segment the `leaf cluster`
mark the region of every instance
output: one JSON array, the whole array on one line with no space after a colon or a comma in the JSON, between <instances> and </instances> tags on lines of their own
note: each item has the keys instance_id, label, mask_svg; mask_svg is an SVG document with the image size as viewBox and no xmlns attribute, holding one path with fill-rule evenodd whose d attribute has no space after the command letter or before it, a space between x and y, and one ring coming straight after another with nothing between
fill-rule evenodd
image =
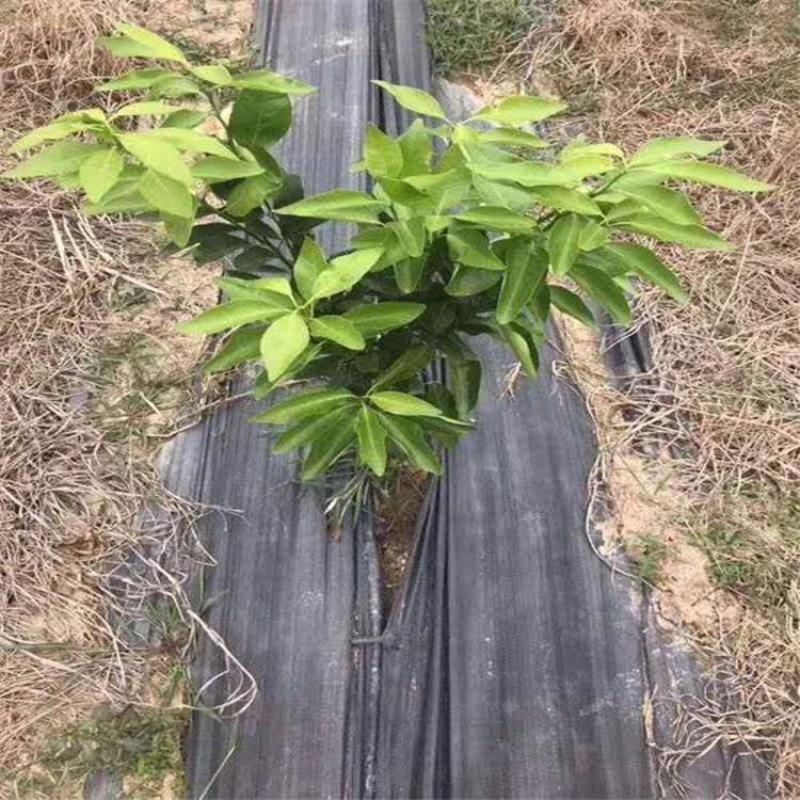
<instances>
[{"instance_id":1,"label":"leaf cluster","mask_svg":"<svg viewBox=\"0 0 800 800\"><path fill-rule=\"evenodd\" d=\"M286 174L271 150L291 130L292 98L314 91L307 85L264 69L237 72L224 63L193 65L177 47L141 28L125 24L102 42L113 54L151 62L99 89L143 95L108 114L96 108L65 115L17 141L16 152L38 151L5 175L11 178L46 178L86 195L86 213L152 215L160 218L176 247L188 248L199 264L225 257L229 267L218 282L225 301L182 326L186 334L225 334L224 345L205 367L214 373L253 363L260 369L252 394L260 399L290 382L305 386L254 418L256 423L283 426L274 451L304 451L303 477L312 480L348 454L379 477L392 457L434 474L440 471L438 447L450 445L471 429L481 381L481 363L469 342L483 333L504 342L531 378L536 376L545 329L553 307L587 325L595 325L592 304L602 308L620 325L631 324L630 298L636 280L654 284L679 302L687 300L674 273L651 246L651 241L715 251L733 247L706 226L679 185L700 184L747 192L767 191L769 186L707 160L725 144L687 138L656 139L628 157L617 145L576 140L558 149L533 132L536 124L565 110L561 102L537 97L511 96L481 110L464 123L452 123L436 99L421 89L375 82L418 119L396 139L371 125L365 133L362 159L354 168L367 173L370 191L337 190L305 198L299 176ZM315 228L329 222L350 224L355 230L348 252L326 255L313 236ZM426 378L435 358L446 362L447 383Z\"/></svg>"}]
</instances>

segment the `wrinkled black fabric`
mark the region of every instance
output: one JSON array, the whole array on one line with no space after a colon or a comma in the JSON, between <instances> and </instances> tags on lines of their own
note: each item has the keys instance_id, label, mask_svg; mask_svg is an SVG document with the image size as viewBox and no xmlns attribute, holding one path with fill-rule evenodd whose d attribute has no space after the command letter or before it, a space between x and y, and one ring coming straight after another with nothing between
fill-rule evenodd
<instances>
[{"instance_id":1,"label":"wrinkled black fabric","mask_svg":"<svg viewBox=\"0 0 800 800\"><path fill-rule=\"evenodd\" d=\"M552 376L553 351L546 349L539 383L519 382L514 399L503 396L503 380L511 358L492 341L473 342L486 361L478 430L447 456L445 474L429 491L406 576L388 620L383 620L378 562L368 513L336 543L326 536L319 492L299 486L296 460L269 454L270 435L246 422L256 406L248 401L232 405L174 442L164 459L165 475L173 490L216 507L204 522L204 539L217 562L198 589L198 604L213 597L205 617L259 681L257 701L232 724L196 712L189 737L187 765L190 796L224 798L497 798L649 798L670 794L650 740L669 741L669 706L658 702L652 729L644 724L650 696L701 690L690 657L660 639L645 596L627 579L610 571L591 551L584 529L588 477L596 452L591 425L576 388ZM263 6L258 19L262 58L278 70L319 86L319 94L296 103L296 125L281 155L289 167L303 174L309 194L361 182L348 168L359 159L363 130L369 119L395 133L408 122L396 105L370 88L369 78L429 87L422 4L415 0L276 0ZM744 761L715 749L683 773L694 797L762 796L761 775ZM193 670L196 686L211 679L223 667L218 649L202 640ZM324 244L332 251L343 248L346 230L325 232ZM219 703L228 688L219 680L206 695ZM381 635L381 643L351 642Z\"/></svg>"}]
</instances>

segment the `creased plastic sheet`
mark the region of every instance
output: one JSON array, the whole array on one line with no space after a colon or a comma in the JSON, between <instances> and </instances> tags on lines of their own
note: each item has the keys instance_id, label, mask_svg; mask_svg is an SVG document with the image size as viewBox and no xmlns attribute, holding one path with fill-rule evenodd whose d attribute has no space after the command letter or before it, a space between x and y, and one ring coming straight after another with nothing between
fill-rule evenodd
<instances>
[{"instance_id":1,"label":"creased plastic sheet","mask_svg":"<svg viewBox=\"0 0 800 800\"><path fill-rule=\"evenodd\" d=\"M539 383L520 381L513 399L502 393L509 356L491 341L473 342L488 364L482 388L479 429L446 458L445 474L429 491L407 575L384 627L376 557L369 516L335 542L326 537L319 494L299 486L295 461L268 453L269 436L245 422L254 407L239 402L177 440L164 461L172 489L219 508L206 519L206 542L219 565L208 571L201 595L211 603L206 617L259 682L257 699L232 725L196 713L189 738L188 769L191 796L225 798L421 797L428 798L652 798L675 794L674 783L660 769L655 745L670 741L670 698L703 691L703 682L689 655L662 640L639 588L601 562L588 544L585 523L588 478L596 453L590 421L576 387L552 377L553 350L546 349ZM369 87L369 77L428 87L423 8L417 0L283 0L268 4L259 18L264 57L276 68L320 86L320 94L299 104L297 129L283 157L305 176L309 191L323 191L347 181L349 164L358 159L363 128L368 118L395 133L407 120ZM681 773L690 797L767 797L760 771L730 753L714 749ZM222 670L221 651L205 642L197 655L196 678L202 683ZM226 695L222 679L207 694L218 701ZM324 242L331 250L342 247L341 231Z\"/></svg>"}]
</instances>

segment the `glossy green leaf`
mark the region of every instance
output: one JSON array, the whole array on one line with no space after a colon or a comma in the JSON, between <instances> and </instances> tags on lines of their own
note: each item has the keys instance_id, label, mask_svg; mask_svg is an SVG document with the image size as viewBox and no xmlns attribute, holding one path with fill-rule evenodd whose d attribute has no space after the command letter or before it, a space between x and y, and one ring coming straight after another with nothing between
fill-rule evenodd
<instances>
[{"instance_id":1,"label":"glossy green leaf","mask_svg":"<svg viewBox=\"0 0 800 800\"><path fill-rule=\"evenodd\" d=\"M79 170L80 183L90 200L96 203L114 186L123 170L124 162L119 150L115 148L109 148L103 151L99 151L91 155L81 163Z\"/></svg>"},{"instance_id":2,"label":"glossy green leaf","mask_svg":"<svg viewBox=\"0 0 800 800\"><path fill-rule=\"evenodd\" d=\"M617 227L636 233L651 237L663 242L680 244L686 247L697 249L728 251L734 250L735 246L716 234L700 226L694 225L678 225L660 217L643 213L628 218L621 222L616 223Z\"/></svg>"},{"instance_id":3,"label":"glossy green leaf","mask_svg":"<svg viewBox=\"0 0 800 800\"><path fill-rule=\"evenodd\" d=\"M667 161L649 165L647 170L670 178L700 184L715 186L741 192L763 192L773 190L774 186L748 177L736 171L723 166L695 161Z\"/></svg>"},{"instance_id":4,"label":"glossy green leaf","mask_svg":"<svg viewBox=\"0 0 800 800\"><path fill-rule=\"evenodd\" d=\"M141 133L133 133L131 134L119 134L118 139L124 148L148 168L188 187L192 185L192 176L178 149L170 143L162 140L149 137Z\"/></svg>"},{"instance_id":5,"label":"glossy green leaf","mask_svg":"<svg viewBox=\"0 0 800 800\"><path fill-rule=\"evenodd\" d=\"M355 439L355 432L352 424L343 424L332 430L330 434L314 444L304 462L301 476L303 481L309 481L318 477L331 467L350 447Z\"/></svg>"},{"instance_id":6,"label":"glossy green leaf","mask_svg":"<svg viewBox=\"0 0 800 800\"><path fill-rule=\"evenodd\" d=\"M553 273L558 276L566 275L572 266L579 251L579 239L582 226L580 217L575 214L568 214L557 219L550 230L548 238L548 250L550 257L550 262Z\"/></svg>"},{"instance_id":7,"label":"glossy green leaf","mask_svg":"<svg viewBox=\"0 0 800 800\"><path fill-rule=\"evenodd\" d=\"M120 108L110 116L110 120L134 116L167 116L179 109L175 106L159 101L142 101L128 104Z\"/></svg>"},{"instance_id":8,"label":"glossy green leaf","mask_svg":"<svg viewBox=\"0 0 800 800\"><path fill-rule=\"evenodd\" d=\"M244 217L278 192L282 184L282 177L264 171L262 174L247 178L238 183L228 197L226 205L226 210L232 217Z\"/></svg>"},{"instance_id":9,"label":"glossy green leaf","mask_svg":"<svg viewBox=\"0 0 800 800\"><path fill-rule=\"evenodd\" d=\"M233 81L233 85L240 88L263 93L286 95L307 95L317 92L314 87L301 81L278 74L265 68L236 75Z\"/></svg>"},{"instance_id":10,"label":"glossy green leaf","mask_svg":"<svg viewBox=\"0 0 800 800\"><path fill-rule=\"evenodd\" d=\"M300 392L256 415L249 420L254 423L295 424L305 419L325 414L355 400L355 396L349 391L342 389L317 389Z\"/></svg>"},{"instance_id":11,"label":"glossy green leaf","mask_svg":"<svg viewBox=\"0 0 800 800\"><path fill-rule=\"evenodd\" d=\"M373 473L379 477L384 475L387 461L386 432L380 421L380 417L365 406L360 409L355 422L355 429L359 445L359 456L362 463L368 467Z\"/></svg>"},{"instance_id":12,"label":"glossy green leaf","mask_svg":"<svg viewBox=\"0 0 800 800\"><path fill-rule=\"evenodd\" d=\"M445 289L446 293L453 297L466 297L479 294L497 284L502 279L502 273L498 271L493 271L457 265Z\"/></svg>"},{"instance_id":13,"label":"glossy green leaf","mask_svg":"<svg viewBox=\"0 0 800 800\"><path fill-rule=\"evenodd\" d=\"M48 141L55 141L63 139L68 136L91 128L91 123L76 121L62 121L43 126L35 129L15 142L8 152L16 154L26 151Z\"/></svg>"},{"instance_id":14,"label":"glossy green leaf","mask_svg":"<svg viewBox=\"0 0 800 800\"><path fill-rule=\"evenodd\" d=\"M313 319L309 323L309 329L313 338L323 338L334 342L348 349L357 351L365 349L365 341L363 336L352 322L340 316L332 315L324 315Z\"/></svg>"},{"instance_id":15,"label":"glossy green leaf","mask_svg":"<svg viewBox=\"0 0 800 800\"><path fill-rule=\"evenodd\" d=\"M328 411L322 416L304 419L292 427L279 437L272 449L275 454L283 454L307 445L326 441L338 430L343 427L352 429L353 423L353 412L349 409L340 409L333 411Z\"/></svg>"},{"instance_id":16,"label":"glossy green leaf","mask_svg":"<svg viewBox=\"0 0 800 800\"><path fill-rule=\"evenodd\" d=\"M326 268L317 277L312 288L312 297L317 300L329 297L349 289L353 286L368 272L381 256L381 251L376 249L356 251L334 258Z\"/></svg>"},{"instance_id":17,"label":"glossy green leaf","mask_svg":"<svg viewBox=\"0 0 800 800\"><path fill-rule=\"evenodd\" d=\"M501 271L505 269L505 265L490 249L488 240L482 231L462 228L450 231L447 236L447 240L451 257L456 263L479 269Z\"/></svg>"},{"instance_id":18,"label":"glossy green leaf","mask_svg":"<svg viewBox=\"0 0 800 800\"><path fill-rule=\"evenodd\" d=\"M149 53L146 57L154 58L162 60L169 60L186 63L186 58L181 50L160 36L142 27L128 23L122 23L117 26L115 33L120 34L148 49Z\"/></svg>"},{"instance_id":19,"label":"glossy green leaf","mask_svg":"<svg viewBox=\"0 0 800 800\"><path fill-rule=\"evenodd\" d=\"M105 146L66 141L53 144L10 170L3 173L1 177L24 179L67 175L78 171L82 163L91 156L106 149Z\"/></svg>"},{"instance_id":20,"label":"glossy green leaf","mask_svg":"<svg viewBox=\"0 0 800 800\"><path fill-rule=\"evenodd\" d=\"M491 130L479 133L479 140L484 143L505 146L535 149L543 149L551 146L548 142L533 134L525 131L514 128L496 128Z\"/></svg>"},{"instance_id":21,"label":"glossy green leaf","mask_svg":"<svg viewBox=\"0 0 800 800\"><path fill-rule=\"evenodd\" d=\"M688 297L682 288L677 277L653 251L639 245L629 243L609 244L605 250L620 258L630 269L644 279L661 288L678 302L683 303L688 302Z\"/></svg>"},{"instance_id":22,"label":"glossy green leaf","mask_svg":"<svg viewBox=\"0 0 800 800\"><path fill-rule=\"evenodd\" d=\"M384 133L374 125L370 125L367 130L364 146L363 158L368 172L372 175L378 177L398 177L403 167L403 153L399 143Z\"/></svg>"},{"instance_id":23,"label":"glossy green leaf","mask_svg":"<svg viewBox=\"0 0 800 800\"><path fill-rule=\"evenodd\" d=\"M503 275L503 280L496 310L496 319L502 324L509 323L519 315L527 304L547 273L548 255L544 248L538 246L532 247L528 240L516 240L510 246L505 257L507 268Z\"/></svg>"},{"instance_id":24,"label":"glossy green leaf","mask_svg":"<svg viewBox=\"0 0 800 800\"><path fill-rule=\"evenodd\" d=\"M485 108L472 118L476 120L485 121L512 127L526 125L540 121L566 110L567 106L559 101L536 97L524 96L514 96L502 100L490 107Z\"/></svg>"},{"instance_id":25,"label":"glossy green leaf","mask_svg":"<svg viewBox=\"0 0 800 800\"><path fill-rule=\"evenodd\" d=\"M180 77L180 73L175 72L159 68L148 68L132 71L119 78L96 85L95 90L101 92L124 91L147 89L160 80L171 77L174 78Z\"/></svg>"},{"instance_id":26,"label":"glossy green leaf","mask_svg":"<svg viewBox=\"0 0 800 800\"><path fill-rule=\"evenodd\" d=\"M636 186L621 189L622 194L638 202L649 211L671 222L682 225L691 225L702 224L701 217L691 204L686 196L679 192L660 186Z\"/></svg>"},{"instance_id":27,"label":"glossy green leaf","mask_svg":"<svg viewBox=\"0 0 800 800\"><path fill-rule=\"evenodd\" d=\"M284 310L276 310L275 305L251 301L235 301L217 306L201 314L190 321L178 326L181 332L187 334L199 334L206 335L216 333L250 323L270 320L275 318L277 314L286 314Z\"/></svg>"},{"instance_id":28,"label":"glossy green leaf","mask_svg":"<svg viewBox=\"0 0 800 800\"><path fill-rule=\"evenodd\" d=\"M396 284L403 294L409 294L415 291L423 274L427 261L426 256L419 257L407 258L394 264L393 269Z\"/></svg>"},{"instance_id":29,"label":"glossy green leaf","mask_svg":"<svg viewBox=\"0 0 800 800\"><path fill-rule=\"evenodd\" d=\"M207 374L222 372L250 361L258 360L260 356L260 340L264 330L263 326L237 330L232 334L219 352L209 361L204 366L203 371Z\"/></svg>"},{"instance_id":30,"label":"glossy green leaf","mask_svg":"<svg viewBox=\"0 0 800 800\"><path fill-rule=\"evenodd\" d=\"M606 273L599 269L577 262L573 267L570 274L582 291L587 294L608 311L614 321L626 327L631 325L632 319L631 312L623 292Z\"/></svg>"},{"instance_id":31,"label":"glossy green leaf","mask_svg":"<svg viewBox=\"0 0 800 800\"><path fill-rule=\"evenodd\" d=\"M424 400L406 393L394 391L379 391L369 395L369 401L382 410L390 414L402 416L440 416L442 413L440 409Z\"/></svg>"},{"instance_id":32,"label":"glossy green leaf","mask_svg":"<svg viewBox=\"0 0 800 800\"><path fill-rule=\"evenodd\" d=\"M593 200L583 193L560 186L539 186L532 190L530 195L537 203L556 210L591 216L602 216L602 210Z\"/></svg>"},{"instance_id":33,"label":"glossy green leaf","mask_svg":"<svg viewBox=\"0 0 800 800\"><path fill-rule=\"evenodd\" d=\"M422 90L412 87L394 84L379 80L371 81L379 86L389 94L402 106L418 114L439 119L446 120L446 115L440 104L433 96Z\"/></svg>"},{"instance_id":34,"label":"glossy green leaf","mask_svg":"<svg viewBox=\"0 0 800 800\"><path fill-rule=\"evenodd\" d=\"M232 75L226 66L222 64L208 64L210 65L192 66L191 71L194 76L206 82L221 86L229 86L232 82Z\"/></svg>"},{"instance_id":35,"label":"glossy green leaf","mask_svg":"<svg viewBox=\"0 0 800 800\"><path fill-rule=\"evenodd\" d=\"M252 162L234 160L217 156L210 156L200 160L191 166L191 172L194 177L209 183L232 180L236 180L257 175L264 173L264 168L259 164Z\"/></svg>"},{"instance_id":36,"label":"glossy green leaf","mask_svg":"<svg viewBox=\"0 0 800 800\"><path fill-rule=\"evenodd\" d=\"M426 306L419 303L413 303L389 301L375 304L359 306L346 312L343 316L352 322L365 337L372 336L402 327L412 322L425 312Z\"/></svg>"},{"instance_id":37,"label":"glossy green leaf","mask_svg":"<svg viewBox=\"0 0 800 800\"><path fill-rule=\"evenodd\" d=\"M529 340L518 327L510 325L503 325L501 328L503 338L514 353L528 377L535 379L538 372L538 353L534 343Z\"/></svg>"},{"instance_id":38,"label":"glossy green leaf","mask_svg":"<svg viewBox=\"0 0 800 800\"><path fill-rule=\"evenodd\" d=\"M310 338L308 327L299 313L292 313L276 319L262 336L261 343L261 356L270 380L276 380L283 375L309 344Z\"/></svg>"},{"instance_id":39,"label":"glossy green leaf","mask_svg":"<svg viewBox=\"0 0 800 800\"><path fill-rule=\"evenodd\" d=\"M290 128L292 116L290 99L284 94L270 94L258 91L242 91L234 102L230 120L230 129L235 140L244 147L269 147L284 137Z\"/></svg>"},{"instance_id":40,"label":"glossy green leaf","mask_svg":"<svg viewBox=\"0 0 800 800\"><path fill-rule=\"evenodd\" d=\"M481 206L457 214L454 218L460 221L478 225L493 230L515 234L531 234L538 228L537 223L534 219L501 207Z\"/></svg>"},{"instance_id":41,"label":"glossy green leaf","mask_svg":"<svg viewBox=\"0 0 800 800\"><path fill-rule=\"evenodd\" d=\"M227 276L216 278L215 283L225 294L230 300L249 300L272 305L275 309L276 317L294 310L295 304L291 296L275 290L276 286L272 284L265 284L260 280L246 279Z\"/></svg>"},{"instance_id":42,"label":"glossy green leaf","mask_svg":"<svg viewBox=\"0 0 800 800\"><path fill-rule=\"evenodd\" d=\"M328 265L324 252L312 238L306 238L303 242L301 249L293 268L293 274L295 282L303 298L307 300L312 298L314 284L318 276Z\"/></svg>"},{"instance_id":43,"label":"glossy green leaf","mask_svg":"<svg viewBox=\"0 0 800 800\"><path fill-rule=\"evenodd\" d=\"M179 128L162 128L148 130L136 135L145 140L156 140L169 143L179 150L197 153L213 155L234 160L238 158L232 150L218 139L214 137L195 130Z\"/></svg>"},{"instance_id":44,"label":"glossy green leaf","mask_svg":"<svg viewBox=\"0 0 800 800\"><path fill-rule=\"evenodd\" d=\"M689 156L706 157L721 149L727 143L723 141L710 141L694 139L687 137L658 138L646 144L630 160L630 166L643 166L678 157Z\"/></svg>"},{"instance_id":45,"label":"glossy green leaf","mask_svg":"<svg viewBox=\"0 0 800 800\"><path fill-rule=\"evenodd\" d=\"M193 218L195 209L195 199L184 183L178 182L164 174L148 168L142 176L137 186L139 194L155 208L168 214L181 218Z\"/></svg>"},{"instance_id":46,"label":"glossy green leaf","mask_svg":"<svg viewBox=\"0 0 800 800\"><path fill-rule=\"evenodd\" d=\"M549 293L552 304L562 312L570 316L591 328L598 328L597 324L591 311L579 296L565 288L559 286L549 285Z\"/></svg>"},{"instance_id":47,"label":"glossy green leaf","mask_svg":"<svg viewBox=\"0 0 800 800\"><path fill-rule=\"evenodd\" d=\"M386 414L381 414L380 420L389 437L418 469L435 474L441 474L441 466L433 450L426 440L420 427L410 419Z\"/></svg>"},{"instance_id":48,"label":"glossy green leaf","mask_svg":"<svg viewBox=\"0 0 800 800\"><path fill-rule=\"evenodd\" d=\"M333 191L307 198L279 209L278 213L285 215L354 222L369 223L376 223L378 213L386 206L372 197L362 192L346 190L333 190Z\"/></svg>"}]
</instances>

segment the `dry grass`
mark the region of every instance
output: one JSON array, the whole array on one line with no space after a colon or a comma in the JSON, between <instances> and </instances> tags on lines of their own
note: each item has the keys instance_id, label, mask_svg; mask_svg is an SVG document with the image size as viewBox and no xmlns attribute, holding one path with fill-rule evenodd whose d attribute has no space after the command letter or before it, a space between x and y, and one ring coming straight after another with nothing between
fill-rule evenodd
<instances>
[{"instance_id":1,"label":"dry grass","mask_svg":"<svg viewBox=\"0 0 800 800\"><path fill-rule=\"evenodd\" d=\"M639 487L637 502L622 506L617 533L637 532L636 514L646 508L639 534L657 532L669 545L660 602L679 618L694 624L700 640L723 667L723 700L687 709L686 742L689 751L699 752L716 739L742 741L773 757L776 788L783 798L800 796L800 605L798 577L800 566L800 333L800 177L798 117L800 110L800 26L795 2L609 0L585 2L565 0L560 17L545 34L534 32L512 55L514 64L524 52L527 64L513 75L533 89L561 94L577 111L564 133L580 129L595 139L621 142L631 150L653 136L682 134L730 141L723 160L780 188L759 200L710 190L692 193L711 226L740 246L734 254L664 252L689 290L692 302L681 309L655 291L644 291L639 302L639 318L650 334L655 367L651 374L634 376L625 395L600 388L596 373L588 382L599 419L605 459L627 474L617 485ZM705 568L683 575L680 568L687 562Z\"/></svg>"},{"instance_id":2,"label":"dry grass","mask_svg":"<svg viewBox=\"0 0 800 800\"><path fill-rule=\"evenodd\" d=\"M59 796L71 796L71 789L36 765L37 753L63 726L91 717L100 707L161 706L176 699L163 696L168 677L182 664L195 628L204 624L189 611L182 588L193 559L206 557L193 543L188 523L196 510L164 491L153 466L154 447L188 419L182 415L199 354L196 345L174 334L174 325L213 301L212 271L161 259L150 228L142 224L80 217L70 196L43 186L2 183L0 187L0 597L0 768L8 779L0 795L45 788ZM92 84L127 68L95 47L94 40L122 19L152 22L157 6L117 0L23 0L18 4L0 3L0 153L21 133L65 111L109 102L106 97L92 95ZM125 637L108 621L113 617L146 624L146 637ZM246 684L239 699L246 701L251 689Z\"/></svg>"}]
</instances>

